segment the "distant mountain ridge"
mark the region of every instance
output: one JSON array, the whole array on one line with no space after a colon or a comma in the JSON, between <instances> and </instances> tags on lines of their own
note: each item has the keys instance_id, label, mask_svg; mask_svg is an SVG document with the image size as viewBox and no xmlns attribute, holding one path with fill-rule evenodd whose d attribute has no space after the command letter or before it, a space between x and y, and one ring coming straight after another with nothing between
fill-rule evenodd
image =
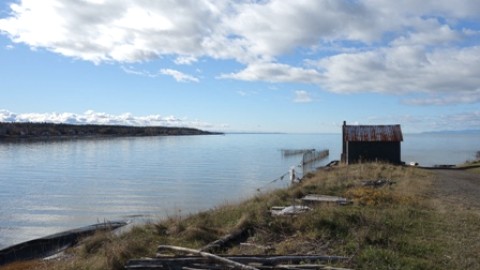
<instances>
[{"instance_id":1,"label":"distant mountain ridge","mask_svg":"<svg viewBox=\"0 0 480 270\"><path fill-rule=\"evenodd\" d=\"M210 132L192 128L178 127L144 126L145 127L112 125L95 125L91 124L87 125L62 124L48 123L27 123L9 122L11 123L0 122L0 140L11 139L34 139L38 138L43 139L91 137L109 137L142 136L168 136L191 135L212 135L221 133Z\"/></svg>"}]
</instances>

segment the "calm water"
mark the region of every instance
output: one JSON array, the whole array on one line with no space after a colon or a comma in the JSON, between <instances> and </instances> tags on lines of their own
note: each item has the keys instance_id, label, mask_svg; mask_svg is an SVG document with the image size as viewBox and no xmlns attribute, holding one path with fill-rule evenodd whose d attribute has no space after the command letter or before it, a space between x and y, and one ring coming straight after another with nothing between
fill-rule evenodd
<instances>
[{"instance_id":1,"label":"calm water","mask_svg":"<svg viewBox=\"0 0 480 270\"><path fill-rule=\"evenodd\" d=\"M288 185L288 178L279 179L291 166L299 164L301 157L297 156L286 158L282 156L280 149L326 148L330 150L330 158L315 165L321 166L331 160L339 159L341 148L341 136L337 134L300 135L296 134L230 134L215 136L158 137L103 139L21 143L0 143L0 248L23 241L64 230L107 220L128 220L138 216L153 219L181 213L188 213L210 208L225 202L233 202L250 197L255 193ZM402 146L402 156L405 161L416 161L423 165L460 163L475 157L475 153L480 147L478 135L407 135Z\"/></svg>"}]
</instances>

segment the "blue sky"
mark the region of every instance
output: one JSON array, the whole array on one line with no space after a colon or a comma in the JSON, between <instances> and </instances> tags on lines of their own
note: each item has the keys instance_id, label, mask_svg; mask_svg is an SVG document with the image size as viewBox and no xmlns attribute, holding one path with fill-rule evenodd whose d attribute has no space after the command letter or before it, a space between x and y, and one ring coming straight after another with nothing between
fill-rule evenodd
<instances>
[{"instance_id":1,"label":"blue sky","mask_svg":"<svg viewBox=\"0 0 480 270\"><path fill-rule=\"evenodd\" d=\"M21 121L145 125L185 126L218 131L295 132L339 132L343 121L353 124L401 124L404 132L480 129L480 2L468 0L389 1L385 0L280 0L262 1L240 0L127 1L121 0L22 0L0 2L0 121Z\"/></svg>"}]
</instances>

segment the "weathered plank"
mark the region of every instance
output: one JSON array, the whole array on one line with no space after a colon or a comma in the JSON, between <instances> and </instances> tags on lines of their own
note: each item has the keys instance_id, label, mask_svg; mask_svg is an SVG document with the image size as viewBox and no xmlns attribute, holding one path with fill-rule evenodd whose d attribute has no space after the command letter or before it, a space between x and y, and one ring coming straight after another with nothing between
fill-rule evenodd
<instances>
[{"instance_id":1,"label":"weathered plank","mask_svg":"<svg viewBox=\"0 0 480 270\"><path fill-rule=\"evenodd\" d=\"M305 196L301 199L303 203L309 204L314 203L334 203L344 205L348 203L348 200L345 198L336 196L324 195L310 194Z\"/></svg>"}]
</instances>

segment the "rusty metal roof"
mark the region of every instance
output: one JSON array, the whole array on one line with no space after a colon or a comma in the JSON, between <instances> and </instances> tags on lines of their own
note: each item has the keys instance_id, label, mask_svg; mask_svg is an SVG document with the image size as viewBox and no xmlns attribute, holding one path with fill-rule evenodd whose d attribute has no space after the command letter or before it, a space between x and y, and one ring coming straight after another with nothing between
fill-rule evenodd
<instances>
[{"instance_id":1,"label":"rusty metal roof","mask_svg":"<svg viewBox=\"0 0 480 270\"><path fill-rule=\"evenodd\" d=\"M400 125L344 125L344 141L369 142L398 142L403 141L403 137Z\"/></svg>"}]
</instances>

